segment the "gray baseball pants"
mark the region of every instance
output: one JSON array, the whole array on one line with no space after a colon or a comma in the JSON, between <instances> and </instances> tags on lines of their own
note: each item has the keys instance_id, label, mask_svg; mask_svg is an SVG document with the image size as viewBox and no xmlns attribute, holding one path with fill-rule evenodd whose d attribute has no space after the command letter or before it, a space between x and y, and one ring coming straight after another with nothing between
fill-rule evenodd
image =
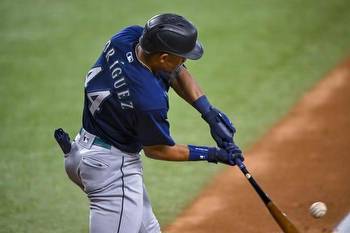
<instances>
[{"instance_id":1,"label":"gray baseball pants","mask_svg":"<svg viewBox=\"0 0 350 233\"><path fill-rule=\"evenodd\" d=\"M95 136L83 130L77 136L72 144L72 149L69 153L65 155L65 167L68 177L85 192L90 201L90 233L160 233L160 226L153 212L143 181L143 171L141 159L139 154L132 154L123 152L114 147L108 149L94 144Z\"/></svg>"}]
</instances>

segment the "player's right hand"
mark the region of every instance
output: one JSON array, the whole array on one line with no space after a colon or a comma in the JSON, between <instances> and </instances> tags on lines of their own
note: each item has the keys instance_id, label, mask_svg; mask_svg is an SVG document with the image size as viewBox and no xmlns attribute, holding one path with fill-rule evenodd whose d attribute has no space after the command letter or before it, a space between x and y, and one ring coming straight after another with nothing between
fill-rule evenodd
<instances>
[{"instance_id":1,"label":"player's right hand","mask_svg":"<svg viewBox=\"0 0 350 233\"><path fill-rule=\"evenodd\" d=\"M210 128L210 132L213 138L216 142L218 146L218 147L223 148L227 150L229 149L228 146L233 143L233 137L236 131L232 123L229 119L224 113L217 109L213 107L210 107L210 110L201 117L209 124Z\"/></svg>"},{"instance_id":2,"label":"player's right hand","mask_svg":"<svg viewBox=\"0 0 350 233\"><path fill-rule=\"evenodd\" d=\"M221 148L210 148L208 152L208 159L207 157L208 162L217 163L221 163L233 166L236 165L235 160L237 158L238 158L242 161L244 161L244 156L243 158L242 152L239 148L239 147L232 143L231 145L230 143L230 150L226 150Z\"/></svg>"}]
</instances>

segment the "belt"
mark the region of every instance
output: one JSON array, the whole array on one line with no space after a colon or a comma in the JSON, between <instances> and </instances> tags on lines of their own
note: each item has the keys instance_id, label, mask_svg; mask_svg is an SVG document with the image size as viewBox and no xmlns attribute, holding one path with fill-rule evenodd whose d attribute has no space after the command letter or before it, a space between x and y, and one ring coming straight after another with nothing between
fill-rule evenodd
<instances>
[{"instance_id":1,"label":"belt","mask_svg":"<svg viewBox=\"0 0 350 233\"><path fill-rule=\"evenodd\" d=\"M94 141L93 139L92 145L94 145L102 147L106 149L111 149L112 145L108 143L107 143L100 138L96 136L94 136ZM83 128L81 128L79 132L80 136L82 134Z\"/></svg>"}]
</instances>

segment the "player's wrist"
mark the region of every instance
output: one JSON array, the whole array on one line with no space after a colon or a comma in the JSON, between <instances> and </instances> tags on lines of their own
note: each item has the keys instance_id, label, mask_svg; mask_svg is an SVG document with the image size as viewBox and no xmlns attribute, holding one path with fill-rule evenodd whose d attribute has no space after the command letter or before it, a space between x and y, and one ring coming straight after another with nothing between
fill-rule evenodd
<instances>
[{"instance_id":1,"label":"player's wrist","mask_svg":"<svg viewBox=\"0 0 350 233\"><path fill-rule=\"evenodd\" d=\"M188 160L191 161L200 161L204 160L210 162L216 162L216 160L212 159L215 157L216 149L215 147L198 146L192 145L188 145L189 151L189 155Z\"/></svg>"},{"instance_id":2,"label":"player's wrist","mask_svg":"<svg viewBox=\"0 0 350 233\"><path fill-rule=\"evenodd\" d=\"M192 106L199 112L203 115L204 115L210 111L211 103L210 105L209 101L205 95L203 95L200 97L192 103Z\"/></svg>"},{"instance_id":3,"label":"player's wrist","mask_svg":"<svg viewBox=\"0 0 350 233\"><path fill-rule=\"evenodd\" d=\"M207 160L208 157L209 147L202 146L188 145L189 151L189 156L188 160L190 161L194 161Z\"/></svg>"}]
</instances>

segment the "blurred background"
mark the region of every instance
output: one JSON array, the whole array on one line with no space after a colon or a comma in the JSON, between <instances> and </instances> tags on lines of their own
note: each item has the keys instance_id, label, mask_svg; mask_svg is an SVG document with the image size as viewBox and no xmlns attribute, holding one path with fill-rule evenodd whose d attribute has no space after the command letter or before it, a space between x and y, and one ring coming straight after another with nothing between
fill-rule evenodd
<instances>
[{"instance_id":1,"label":"blurred background","mask_svg":"<svg viewBox=\"0 0 350 233\"><path fill-rule=\"evenodd\" d=\"M130 25L142 25L155 14L170 12L185 16L197 26L205 51L203 58L198 61L188 61L187 65L202 87L212 104L226 113L237 127L236 142L244 149L248 148L275 122L286 113L296 100L328 71L349 54L350 46L350 2L345 0L301 0L233 1L229 0L209 1L180 0L176 1L117 1L63 0L59 1L41 0L1 0L0 5L0 155L0 232L12 233L33 232L39 233L88 232L88 201L84 194L68 180L64 172L62 155L53 138L53 130L58 127L64 127L73 137L80 128L83 103L83 81L86 73L99 55L106 41L121 28ZM202 163L169 163L144 158L145 170L145 180L155 212L162 226L169 224L197 194L210 178L225 166ZM187 144L214 145L207 126L198 113L171 91L169 116L172 135L177 143Z\"/></svg>"}]
</instances>

